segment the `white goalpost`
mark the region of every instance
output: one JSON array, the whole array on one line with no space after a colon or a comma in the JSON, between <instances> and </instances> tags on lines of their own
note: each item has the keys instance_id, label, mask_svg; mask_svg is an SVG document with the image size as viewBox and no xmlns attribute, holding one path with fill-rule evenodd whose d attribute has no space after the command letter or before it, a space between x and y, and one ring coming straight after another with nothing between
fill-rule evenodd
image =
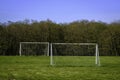
<instances>
[{"instance_id":1,"label":"white goalpost","mask_svg":"<svg viewBox=\"0 0 120 80\"><path fill-rule=\"evenodd\" d=\"M20 56L25 55L25 56L28 55L26 56L33 55L31 56L35 55L33 56L38 55L50 56L49 55L49 42L20 42L19 49L19 54Z\"/></svg>"},{"instance_id":2,"label":"white goalpost","mask_svg":"<svg viewBox=\"0 0 120 80\"><path fill-rule=\"evenodd\" d=\"M57 64L62 63L62 59L64 63L65 62L69 61L69 59L75 60L77 61L72 63L74 64L74 63L76 64L81 64L81 62L79 63L79 60L81 60L83 56L89 56L89 57L93 56L94 57L94 61L93 59L95 65L100 66L100 64L99 51L98 44L96 43L51 43L50 46L50 65L56 65L58 60L59 63ZM86 59L85 58L86 62L88 62L90 61L86 61L88 60ZM66 63L64 64L70 64L68 63L70 62ZM75 56L74 58L72 57ZM60 58L59 60L57 59ZM87 51L88 50L90 51ZM83 53L84 52L86 53ZM71 58L68 58L69 57ZM78 63L77 62L78 60Z\"/></svg>"},{"instance_id":3,"label":"white goalpost","mask_svg":"<svg viewBox=\"0 0 120 80\"><path fill-rule=\"evenodd\" d=\"M74 66L84 66L85 63L85 66L94 65L100 66L101 64L100 65L99 51L98 44L96 43L57 43L41 42L20 42L19 49L19 56L51 56L49 57L50 59L50 65L59 65L57 66L61 65Z\"/></svg>"}]
</instances>

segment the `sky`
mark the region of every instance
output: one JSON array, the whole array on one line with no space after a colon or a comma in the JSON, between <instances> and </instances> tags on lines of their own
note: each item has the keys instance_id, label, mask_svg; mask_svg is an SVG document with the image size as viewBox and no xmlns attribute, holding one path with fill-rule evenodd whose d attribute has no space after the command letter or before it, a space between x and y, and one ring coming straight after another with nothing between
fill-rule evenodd
<instances>
[{"instance_id":1,"label":"sky","mask_svg":"<svg viewBox=\"0 0 120 80\"><path fill-rule=\"evenodd\" d=\"M39 21L44 20L50 19L51 20L58 23L72 22L73 21L86 19L84 20L90 20L101 21L109 23L115 21L120 20L120 0L0 0L0 22L14 21L13 22L24 20L27 19L31 20L31 19Z\"/></svg>"}]
</instances>

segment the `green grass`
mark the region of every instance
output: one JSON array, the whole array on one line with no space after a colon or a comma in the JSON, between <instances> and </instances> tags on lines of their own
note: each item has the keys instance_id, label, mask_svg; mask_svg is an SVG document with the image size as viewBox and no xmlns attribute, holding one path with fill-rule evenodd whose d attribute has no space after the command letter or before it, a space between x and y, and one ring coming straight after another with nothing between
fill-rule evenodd
<instances>
[{"instance_id":1,"label":"green grass","mask_svg":"<svg viewBox=\"0 0 120 80\"><path fill-rule=\"evenodd\" d=\"M60 56L56 56L54 57L53 58L53 62L55 65L53 66L68 66L66 67L71 66L79 67L86 66L99 66L95 64L95 56L64 56L66 57Z\"/></svg>"},{"instance_id":2,"label":"green grass","mask_svg":"<svg viewBox=\"0 0 120 80\"><path fill-rule=\"evenodd\" d=\"M61 63L61 67L60 65L56 66L57 64L54 66L50 66L49 63L49 57L37 56L31 56L27 57L23 56L22 57L16 56L0 56L0 80L120 80L120 57L113 56L111 57L104 56L100 57L101 61L101 65L100 67L94 66L81 66L75 65L73 66L67 65L63 65L62 61ZM64 64L68 61L73 60L73 58L69 57L66 58L62 57L59 59L64 62L65 62ZM74 58L74 61L78 61L79 62L78 58ZM84 61L84 56L79 59L81 59L83 58ZM56 62L60 63L59 61ZM85 59L89 59L87 58L85 58Z\"/></svg>"}]
</instances>

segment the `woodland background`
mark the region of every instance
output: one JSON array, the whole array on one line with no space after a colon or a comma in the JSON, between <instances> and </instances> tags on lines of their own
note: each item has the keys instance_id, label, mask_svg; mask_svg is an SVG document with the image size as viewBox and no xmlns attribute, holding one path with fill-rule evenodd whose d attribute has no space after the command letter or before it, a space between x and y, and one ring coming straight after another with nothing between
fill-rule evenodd
<instances>
[{"instance_id":1,"label":"woodland background","mask_svg":"<svg viewBox=\"0 0 120 80\"><path fill-rule=\"evenodd\" d=\"M111 23L106 23L99 21L95 21L81 20L75 21L68 23L56 23L50 20L43 21L27 20L23 20L25 21L21 21L13 22L9 21L6 23L0 23L0 55L19 55L19 43L22 42L48 42L53 43L51 42L68 43L66 42L73 43L98 43L99 47L100 55L109 56L120 56L120 22L118 21Z\"/></svg>"}]
</instances>

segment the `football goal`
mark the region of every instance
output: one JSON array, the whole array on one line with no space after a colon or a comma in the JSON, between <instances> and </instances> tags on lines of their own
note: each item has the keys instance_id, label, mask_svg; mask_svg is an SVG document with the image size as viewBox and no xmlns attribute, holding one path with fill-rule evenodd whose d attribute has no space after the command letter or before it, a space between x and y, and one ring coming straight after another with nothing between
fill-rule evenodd
<instances>
[{"instance_id":1,"label":"football goal","mask_svg":"<svg viewBox=\"0 0 120 80\"><path fill-rule=\"evenodd\" d=\"M45 56L49 56L49 42L20 42L19 55L22 56L38 56L36 55Z\"/></svg>"},{"instance_id":2,"label":"football goal","mask_svg":"<svg viewBox=\"0 0 120 80\"><path fill-rule=\"evenodd\" d=\"M65 65L70 66L100 66L100 60L99 55L98 44L94 43L51 43L50 46L50 52L51 50L50 55L50 65L61 66L67 66Z\"/></svg>"}]
</instances>

